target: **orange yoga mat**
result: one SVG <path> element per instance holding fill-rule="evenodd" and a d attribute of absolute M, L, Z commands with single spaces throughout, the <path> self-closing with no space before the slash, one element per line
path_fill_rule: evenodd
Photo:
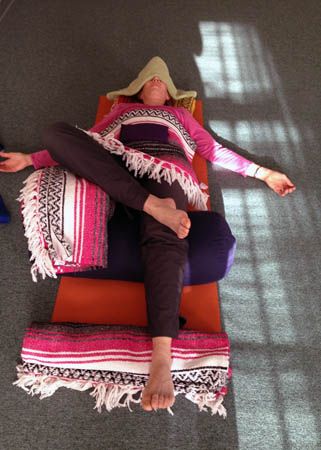
<path fill-rule="evenodd" d="M 104 280 L 80 278 L 62 277 L 59 288 L 51 321 L 62 322 L 89 323 L 100 324 L 113 324 L 147 326 L 144 288 L 143 284 L 139 283 L 111 280 Z M 187 286 L 183 289 L 180 313 L 187 321 L 186 328 L 207 332 L 217 332 L 221 330 L 219 306 L 216 282 L 202 285 Z"/>
<path fill-rule="evenodd" d="M 141 326 L 147 325 L 144 287 L 143 283 L 138 283 L 114 280 L 105 280 L 81 278 L 61 277 L 52 317 L 52 321 L 61 322 L 132 325 Z M 180 314 L 187 319 L 186 328 L 207 332 L 221 332 L 221 326 L 217 283 L 208 284 L 188 286 L 183 287 Z M 196 154 L 193 161 L 194 169 L 200 181 L 208 185 L 206 161 Z M 105 97 L 101 95 L 95 122 L 99 122 L 111 107 L 111 102 Z M 194 116 L 202 125 L 202 102 L 197 100 Z"/>

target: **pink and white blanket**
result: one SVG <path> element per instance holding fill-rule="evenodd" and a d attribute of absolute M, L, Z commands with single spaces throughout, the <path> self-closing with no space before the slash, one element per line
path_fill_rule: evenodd
<path fill-rule="evenodd" d="M 145 328 L 119 326 L 54 323 L 32 323 L 25 333 L 21 355 L 22 364 L 17 367 L 18 380 L 14 383 L 32 395 L 39 394 L 41 399 L 52 395 L 60 386 L 81 391 L 92 389 L 90 395 L 96 399 L 95 407 L 100 413 L 103 406 L 109 411 L 116 407 L 130 407 L 130 402 L 139 403 L 142 391 L 148 379 L 152 352 L 152 340 Z M 172 340 L 172 373 L 175 395 L 182 394 L 189 400 L 197 404 L 200 411 L 211 411 L 212 415 L 217 413 L 226 418 L 226 411 L 222 403 L 227 391 L 227 385 L 231 375 L 229 363 L 230 348 L 227 333 L 205 333 L 188 330 L 180 330 L 178 338 Z M 169 407 L 169 413 L 173 413 Z"/>
<path fill-rule="evenodd" d="M 35 171 L 25 181 L 25 186 L 20 192 L 19 200 L 22 208 L 23 222 L 31 256 L 30 260 L 34 261 L 31 268 L 32 280 L 37 281 L 38 272 L 44 278 L 48 276 L 56 278 L 56 274 L 77 271 L 87 270 L 92 267 L 107 267 L 107 221 L 113 211 L 113 205 L 108 195 L 98 186 L 60 167 L 50 167 Z"/>

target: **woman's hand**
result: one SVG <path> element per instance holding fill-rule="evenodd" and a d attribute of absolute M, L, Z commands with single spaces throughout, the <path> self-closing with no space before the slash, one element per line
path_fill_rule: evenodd
<path fill-rule="evenodd" d="M 0 161 L 0 172 L 16 172 L 22 170 L 27 167 L 32 165 L 32 162 L 31 155 L 22 153 L 15 152 L 11 152 L 7 153 L 7 152 L 0 151 L 0 157 L 6 158 L 6 160 L 4 161 Z"/>
<path fill-rule="evenodd" d="M 262 167 L 260 167 L 256 173 L 255 177 L 263 181 L 275 192 L 279 195 L 283 197 L 292 192 L 296 189 L 295 185 L 291 181 L 285 174 L 269 169 Z"/>

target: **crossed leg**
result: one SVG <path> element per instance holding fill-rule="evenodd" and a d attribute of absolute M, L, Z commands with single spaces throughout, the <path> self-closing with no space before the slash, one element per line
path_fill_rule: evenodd
<path fill-rule="evenodd" d="M 120 159 L 111 154 L 84 132 L 63 122 L 58 122 L 44 131 L 43 140 L 53 159 L 76 174 L 98 185 L 116 201 L 142 212 L 141 241 L 142 256 L 144 265 L 147 311 L 149 326 L 153 342 L 152 360 L 149 379 L 142 396 L 142 407 L 146 410 L 166 408 L 174 403 L 174 390 L 171 374 L 171 346 L 172 338 L 177 336 L 179 325 L 179 308 L 184 269 L 188 248 L 187 237 L 190 226 L 190 220 L 186 212 L 187 200 L 177 181 L 170 185 L 166 182 L 158 183 L 145 177 L 140 183 L 130 174 Z"/>

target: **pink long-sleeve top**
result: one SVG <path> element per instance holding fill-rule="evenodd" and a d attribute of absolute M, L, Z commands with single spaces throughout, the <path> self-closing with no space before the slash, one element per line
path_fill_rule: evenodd
<path fill-rule="evenodd" d="M 162 106 L 153 107 L 139 103 L 122 103 L 117 105 L 97 124 L 92 127 L 89 131 L 95 133 L 99 133 L 107 129 L 112 124 L 119 122 L 118 125 L 113 127 L 111 133 L 113 137 L 118 138 L 119 136 L 121 123 L 141 123 L 142 118 L 128 117 L 125 115 L 141 111 L 148 113 L 157 110 L 161 111 L 163 115 L 163 123 L 171 125 L 171 121 L 166 119 L 166 111 L 172 118 L 174 115 L 178 122 L 186 129 L 192 140 L 196 143 L 195 147 L 186 144 L 184 149 L 189 162 L 193 159 L 195 151 L 209 161 L 222 167 L 238 173 L 244 176 L 253 176 L 259 166 L 231 150 L 218 143 L 194 118 L 191 113 L 184 108 L 180 107 Z M 47 150 L 41 150 L 31 155 L 34 168 L 37 169 L 55 165 L 59 165 L 51 157 Z M 178 125 L 174 126 L 169 126 L 169 138 L 178 144 L 184 146 L 184 142 L 176 131 Z M 148 116 L 144 119 L 148 122 Z"/>

